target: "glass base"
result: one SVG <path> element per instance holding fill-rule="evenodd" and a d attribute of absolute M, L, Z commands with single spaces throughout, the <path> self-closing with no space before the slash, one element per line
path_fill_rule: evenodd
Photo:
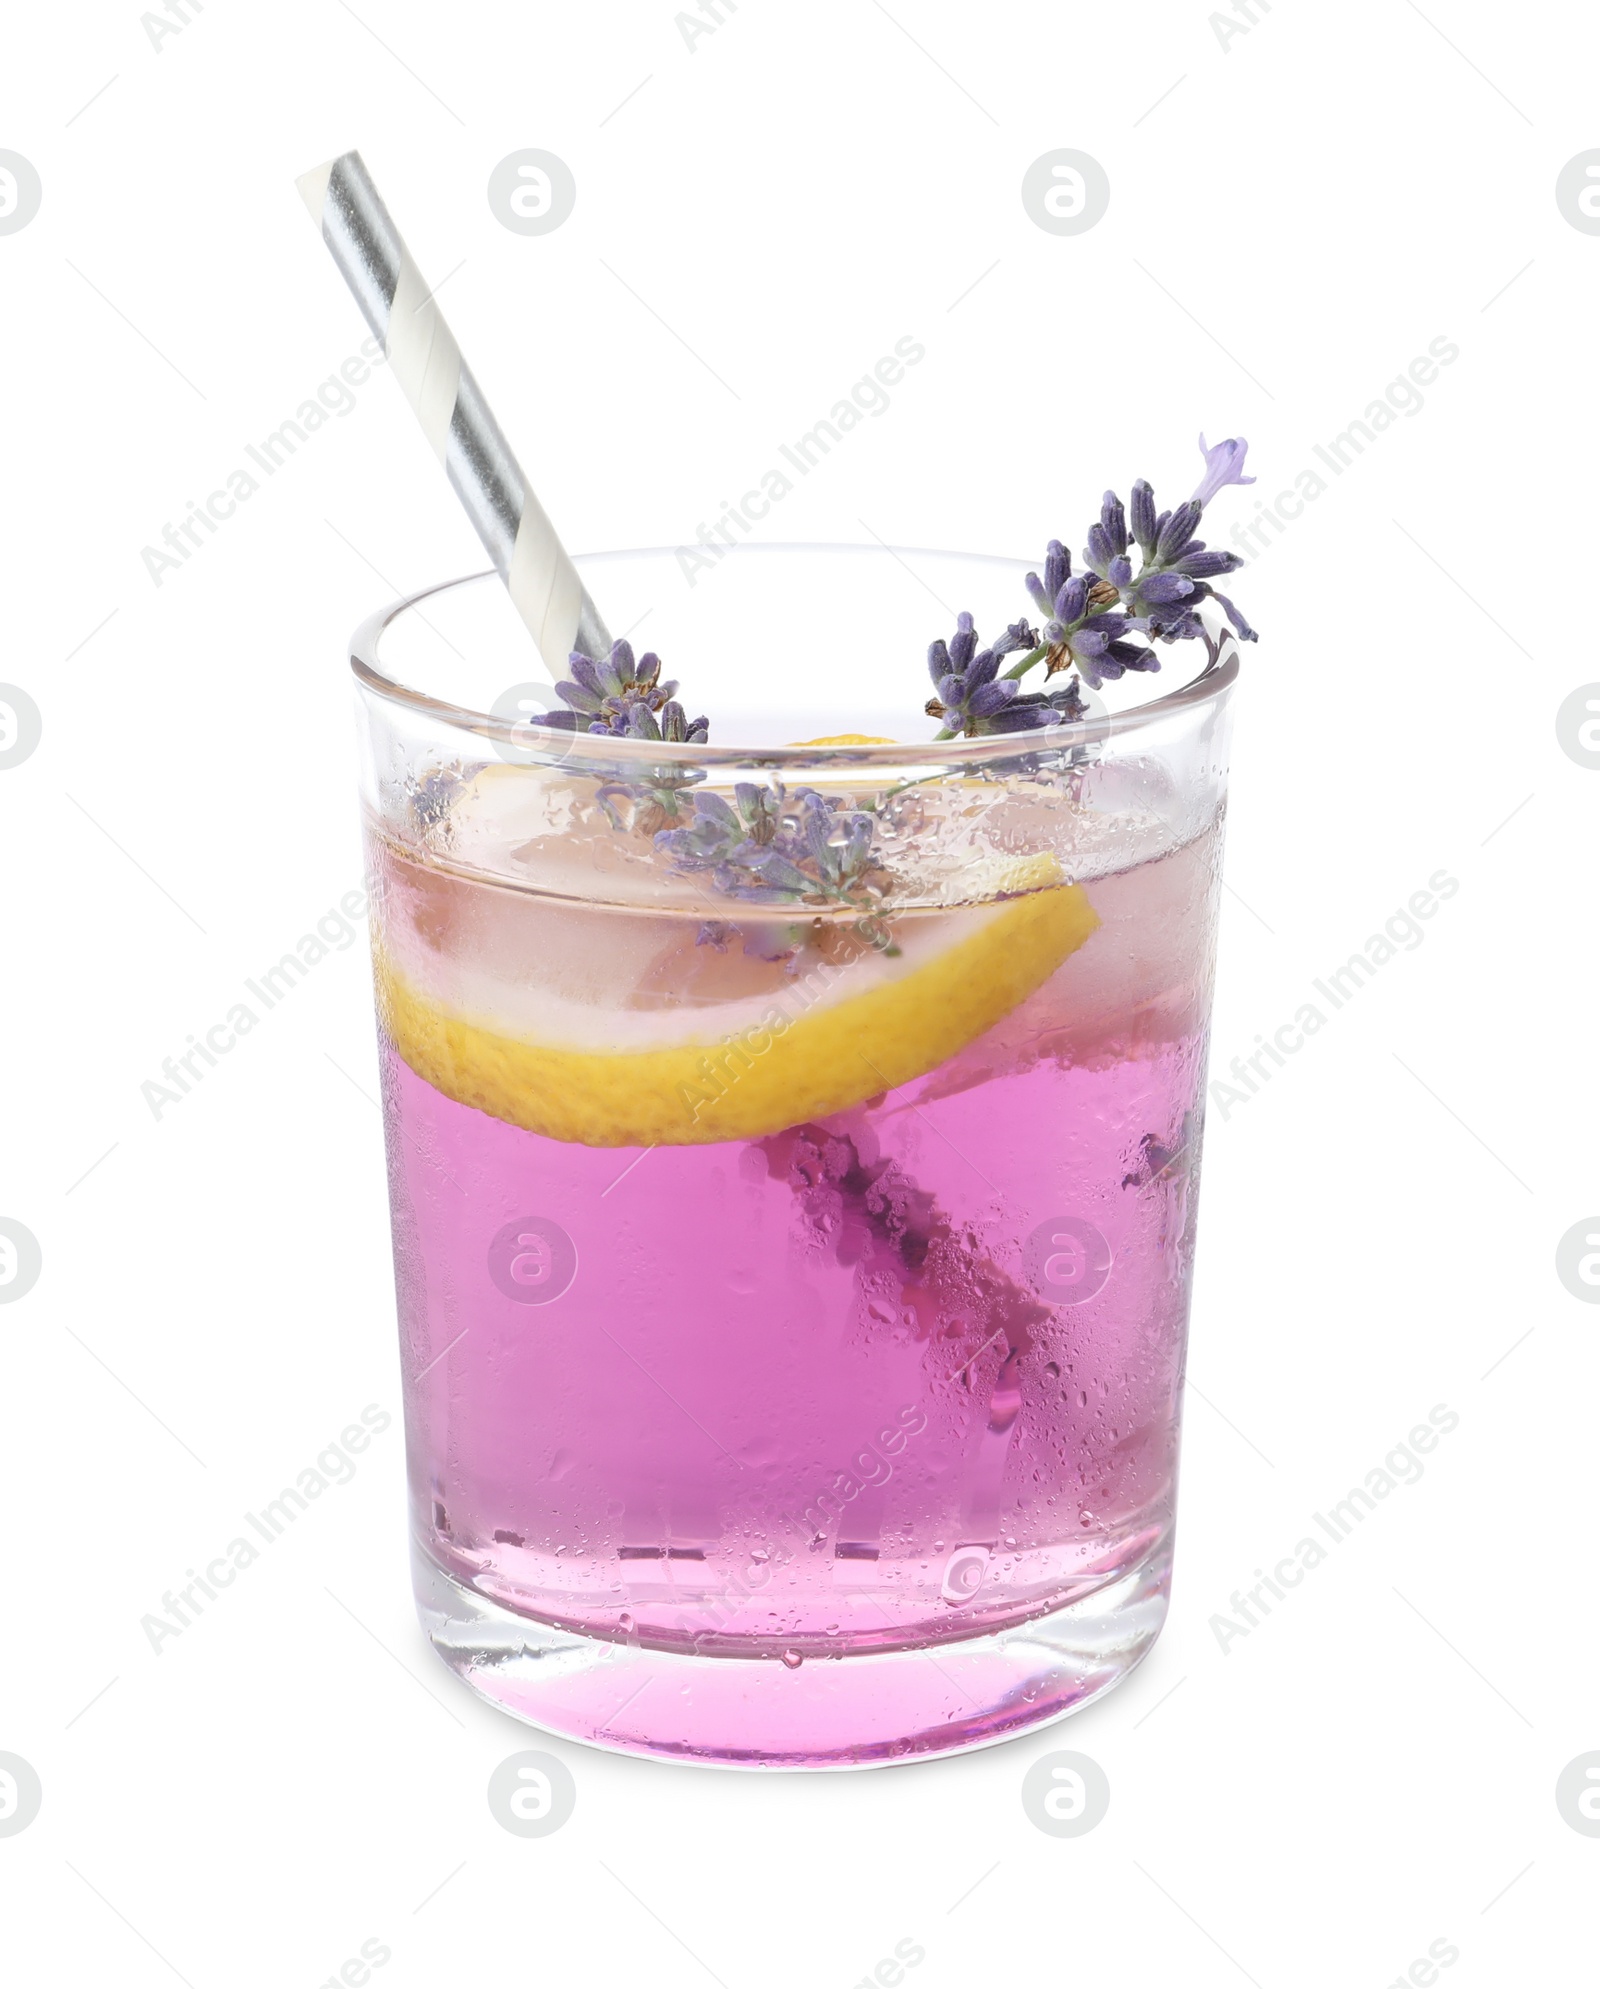
<path fill-rule="evenodd" d="M 846 1769 L 933 1758 L 995 1744 L 1070 1714 L 1111 1689 L 1139 1663 L 1158 1636 L 1167 1610 L 1172 1549 L 1169 1532 L 1135 1568 L 1066 1607 L 998 1632 L 926 1647 L 787 1662 L 779 1659 L 683 1655 L 592 1637 L 524 1617 L 484 1598 L 449 1575 L 419 1546 L 413 1550 L 418 1614 L 437 1653 L 457 1676 L 497 1708 L 557 1735 L 614 1751 L 729 1768 Z"/>

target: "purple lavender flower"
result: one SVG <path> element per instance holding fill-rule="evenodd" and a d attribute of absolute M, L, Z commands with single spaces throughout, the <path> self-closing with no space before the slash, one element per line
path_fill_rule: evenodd
<path fill-rule="evenodd" d="M 688 826 L 659 832 L 655 839 L 658 846 L 676 858 L 680 870 L 691 872 L 714 868 L 748 845 L 758 849 L 770 846 L 778 828 L 777 804 L 771 790 L 750 782 L 737 784 L 732 805 L 718 793 L 706 792 L 695 796 L 695 819 Z"/>
<path fill-rule="evenodd" d="M 1241 475 L 1248 445 L 1244 438 L 1230 438 L 1208 449 L 1203 431 L 1198 439 L 1206 467 L 1205 475 L 1193 494 L 1193 500 L 1203 507 L 1223 488 L 1231 484 L 1248 485 L 1256 481 L 1255 477 Z"/>
<path fill-rule="evenodd" d="M 1109 584 L 1120 589 L 1132 576 L 1132 566 L 1128 556 L 1129 538 L 1124 507 L 1116 493 L 1108 490 L 1103 495 L 1101 517 L 1090 529 L 1086 559 L 1091 568 Z"/>
<path fill-rule="evenodd" d="M 590 734 L 660 743 L 705 744 L 710 724 L 704 715 L 689 720 L 681 703 L 668 695 L 677 686 L 655 682 L 659 660 L 649 655 L 638 665 L 640 675 L 626 681 L 623 693 L 606 691 L 602 711 L 587 725 Z M 617 828 L 624 826 L 616 804 L 627 801 L 636 827 L 654 811 L 654 823 L 682 820 L 689 790 L 706 779 L 704 768 L 679 764 L 638 769 L 614 765 L 609 779 L 597 789 L 597 799 Z M 583 713 L 575 708 L 570 715 L 574 727 L 582 723 Z M 617 649 L 626 649 L 624 642 L 613 647 L 613 666 Z M 574 655 L 573 667 L 588 660 Z M 557 686 L 564 694 L 571 687 Z"/>
<path fill-rule="evenodd" d="M 678 688 L 676 681 L 660 682 L 661 659 L 651 652 L 636 660 L 630 645 L 621 639 L 613 643 L 609 657 L 600 663 L 575 650 L 568 658 L 574 681 L 563 681 L 554 687 L 571 712 L 552 714 L 546 722 L 557 727 L 623 736 L 629 733 L 631 708 L 639 704 L 653 714 L 667 704 Z"/>
<path fill-rule="evenodd" d="M 1110 610 L 1120 589 L 1131 577 L 1126 524 L 1120 499 L 1106 492 L 1100 522 L 1091 530 L 1090 573 L 1071 575 L 1071 557 L 1058 539 L 1049 543 L 1043 579 L 1031 572 L 1026 579 L 1027 589 L 1045 618 L 1042 636 L 1050 674 L 1074 665 L 1092 689 L 1127 672 L 1159 669 L 1159 661 L 1146 646 L 1124 640 L 1127 631 L 1147 625 L 1125 613 Z"/>
<path fill-rule="evenodd" d="M 1013 676 L 998 676 L 1000 661 L 1018 651 L 1039 652 L 1039 637 L 1024 619 L 1010 626 L 996 642 L 980 653 L 972 615 L 959 614 L 956 634 L 947 642 L 938 639 L 928 647 L 928 668 L 936 693 L 925 708 L 929 716 L 940 719 L 943 729 L 939 737 L 973 737 L 1031 729 L 1059 723 L 1059 716 L 1040 694 L 1022 694 Z"/>
<path fill-rule="evenodd" d="M 738 783 L 731 801 L 711 791 L 695 795 L 695 819 L 688 826 L 657 832 L 656 845 L 675 859 L 675 867 L 684 874 L 707 873 L 722 893 L 756 904 L 868 903 L 881 896 L 879 867 L 873 851 L 877 817 L 806 788 L 787 796 L 781 784 Z"/>
<path fill-rule="evenodd" d="M 1212 596 L 1223 609 L 1235 631 L 1242 640 L 1253 642 L 1258 641 L 1258 633 L 1247 621 L 1230 597 L 1212 588 Z"/>
<path fill-rule="evenodd" d="M 1060 540 L 1051 540 L 1047 548 L 1043 579 L 1034 573 L 1027 574 L 1025 584 L 1042 618 L 1047 621 L 1056 616 L 1056 603 L 1071 575 L 1071 557 Z"/>
<path fill-rule="evenodd" d="M 708 739 L 709 722 L 705 715 L 689 721 L 680 702 L 670 699 L 656 708 L 644 697 L 628 699 L 609 720 L 597 719 L 588 728 L 591 733 L 673 743 L 703 743 Z"/>

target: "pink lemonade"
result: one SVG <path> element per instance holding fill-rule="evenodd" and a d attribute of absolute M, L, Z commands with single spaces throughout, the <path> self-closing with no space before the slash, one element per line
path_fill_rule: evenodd
<path fill-rule="evenodd" d="M 1061 850 L 1059 873 L 1092 909 L 1091 929 L 1038 983 L 935 1066 L 836 1110 L 725 1140 L 622 1137 L 632 1093 L 599 1054 L 551 1068 L 533 1131 L 505 1088 L 526 1082 L 480 1045 L 560 1035 L 553 1017 L 609 1016 L 607 1041 L 717 1050 L 728 1014 L 766 1015 L 729 1053 L 708 1054 L 690 1091 L 735 1115 L 775 1067 L 774 1042 L 798 1042 L 853 986 L 903 959 L 946 960 L 958 943 L 990 951 L 996 973 L 1026 949 L 984 922 L 1028 905 L 1028 888 L 885 914 L 869 946 L 847 916 L 633 902 L 594 878 L 567 882 L 539 840 L 370 839 L 377 945 L 430 1014 L 427 1054 L 386 1006 L 382 1057 L 414 1529 L 434 1640 L 458 1670 L 511 1709 L 585 1740 L 726 1761 L 828 1765 L 976 1743 L 1066 1709 L 1127 1669 L 1164 1613 L 1188 1310 L 1220 836 L 1216 822 L 1181 841 L 1144 821 Z M 995 1652 L 1035 1636 L 1040 1658 L 1003 1691 Z M 582 1138 L 568 1070 L 601 1102 Z M 991 971 L 980 949 L 961 987 Z M 787 1038 L 770 1018 L 806 1012 Z"/>

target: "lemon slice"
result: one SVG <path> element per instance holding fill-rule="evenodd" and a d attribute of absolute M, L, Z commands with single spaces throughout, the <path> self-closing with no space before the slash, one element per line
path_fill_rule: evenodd
<path fill-rule="evenodd" d="M 790 742 L 794 747 L 829 747 L 866 746 L 898 743 L 893 739 L 879 735 L 866 735 L 847 733 L 810 739 L 804 741 Z"/>
<path fill-rule="evenodd" d="M 892 921 L 892 947 L 876 946 L 845 927 L 845 944 L 788 979 L 741 998 L 641 1012 L 637 1007 L 551 1002 L 512 1032 L 501 1014 L 471 1014 L 417 986 L 380 946 L 375 961 L 380 1016 L 399 1054 L 415 1072 L 452 1099 L 549 1138 L 593 1146 L 687 1145 L 764 1137 L 799 1123 L 830 1116 L 936 1069 L 1024 1001 L 1086 940 L 1100 922 L 1081 887 L 1062 883 L 1056 859 L 1045 855 L 1013 865 L 1000 902 Z"/>

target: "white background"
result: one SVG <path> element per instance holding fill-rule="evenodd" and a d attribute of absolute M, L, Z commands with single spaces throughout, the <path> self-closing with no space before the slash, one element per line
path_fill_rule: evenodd
<path fill-rule="evenodd" d="M 420 0 L 211 0 L 156 48 L 133 0 L 12 10 L 0 95 L 0 143 L 38 168 L 42 209 L 0 244 L 4 664 L 43 711 L 43 745 L 0 779 L 7 976 L 0 1210 L 40 1238 L 43 1276 L 0 1316 L 1 1741 L 43 1780 L 38 1820 L 0 1843 L 0 1972 L 8 1982 L 314 1988 L 371 1939 L 393 1954 L 376 1980 L 852 1986 L 906 1938 L 925 1947 L 916 1989 L 992 1980 L 1382 1988 L 1442 1940 L 1450 1985 L 1591 1980 L 1599 1845 L 1557 1812 L 1557 1773 L 1600 1741 L 1594 1665 L 1593 1436 L 1600 1318 L 1557 1280 L 1556 1243 L 1596 1207 L 1592 1062 L 1594 772 L 1560 750 L 1556 708 L 1593 678 L 1592 317 L 1600 243 L 1557 210 L 1560 167 L 1600 141 L 1591 92 L 1600 31 L 1576 9 L 1510 14 L 1481 0 L 1282 0 L 1225 43 L 1202 0 L 1119 7 L 746 0 L 690 52 L 669 4 L 423 6 Z M 153 1654 L 139 1621 L 369 1403 L 399 1408 L 374 1052 L 362 945 L 336 953 L 180 1105 L 153 1119 L 139 1088 L 360 879 L 345 635 L 396 592 L 482 564 L 475 542 L 395 387 L 383 373 L 158 588 L 140 555 L 356 349 L 363 329 L 293 190 L 296 173 L 358 144 L 572 548 L 682 542 L 908 333 L 928 358 L 773 517 L 775 535 L 1035 553 L 1056 533 L 1078 546 L 1106 482 L 1190 488 L 1196 431 L 1247 434 L 1261 482 L 1218 501 L 1224 523 L 1275 497 L 1437 337 L 1460 356 L 1234 585 L 1263 634 L 1242 686 L 1214 1070 L 1250 1049 L 1441 867 L 1460 892 L 1256 1097 L 1210 1119 L 1174 1610 L 1157 1650 L 1124 1689 L 1068 1725 L 963 1760 L 867 1775 L 744 1777 L 629 1762 L 563 1743 L 579 1803 L 558 1835 L 517 1840 L 487 1810 L 490 1770 L 539 1738 L 475 1702 L 429 1655 L 411 1614 L 399 1424 L 182 1638 Z M 1460 1426 L 1271 1617 L 1221 1650 L 1212 1621 L 1438 1403 Z M 1064 1745 L 1093 1755 L 1113 1789 L 1107 1820 L 1071 1842 L 1041 1835 L 1018 1802 L 1029 1761 Z M 556 151 L 577 177 L 576 213 L 545 238 L 501 227 L 484 196 L 492 167 L 525 145 Z M 1062 145 L 1098 158 L 1113 189 L 1106 219 L 1076 238 L 1044 233 L 1019 199 L 1024 169 Z"/>

